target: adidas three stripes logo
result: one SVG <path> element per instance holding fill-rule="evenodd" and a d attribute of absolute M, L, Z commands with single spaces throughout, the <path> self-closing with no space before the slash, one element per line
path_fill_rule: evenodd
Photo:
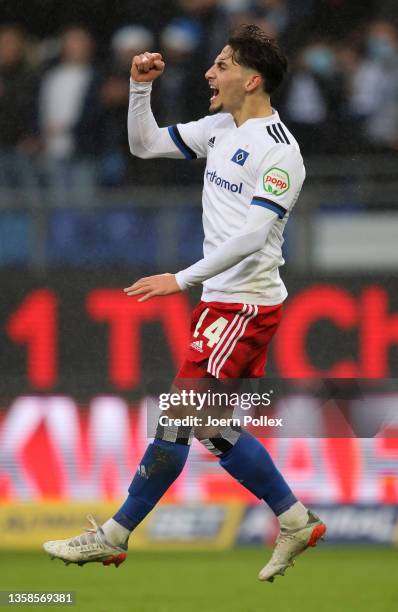
<path fill-rule="evenodd" d="M 267 126 L 267 131 L 270 137 L 277 143 L 290 144 L 290 142 L 282 125 L 278 122 Z"/>

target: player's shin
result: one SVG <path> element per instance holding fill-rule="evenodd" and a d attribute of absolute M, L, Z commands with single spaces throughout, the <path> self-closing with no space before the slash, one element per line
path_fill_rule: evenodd
<path fill-rule="evenodd" d="M 270 455 L 264 446 L 253 436 L 246 431 L 242 431 L 238 433 L 230 428 L 227 428 L 213 438 L 200 440 L 204 446 L 219 458 L 220 465 L 234 478 L 257 497 L 264 500 L 276 515 L 284 527 L 295 528 L 305 524 L 308 519 L 307 510 L 297 499 L 275 465 Z"/>
<path fill-rule="evenodd" d="M 179 437 L 178 442 L 155 438 L 154 442 L 149 445 L 139 465 L 135 475 L 128 490 L 129 494 L 127 498 L 115 515 L 102 526 L 107 540 L 114 545 L 119 545 L 126 542 L 130 534 L 149 513 L 180 474 L 185 464 L 189 452 L 191 437 L 183 438 Z"/>

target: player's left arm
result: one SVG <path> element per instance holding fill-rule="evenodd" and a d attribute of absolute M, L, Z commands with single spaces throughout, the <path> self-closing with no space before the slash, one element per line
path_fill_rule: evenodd
<path fill-rule="evenodd" d="M 188 268 L 175 274 L 167 274 L 157 275 L 140 279 L 132 285 L 124 290 L 129 296 L 141 295 L 138 301 L 145 301 L 152 297 L 160 295 L 167 295 L 181 291 L 200 283 L 224 271 L 233 266 L 249 255 L 263 248 L 267 239 L 269 231 L 278 217 L 276 213 L 261 206 L 251 205 L 245 224 L 237 234 L 227 240 L 209 255 L 203 258 Z"/>
<path fill-rule="evenodd" d="M 283 218 L 288 210 L 293 206 L 301 189 L 305 174 L 300 154 L 295 150 L 286 151 L 286 147 L 280 147 L 275 151 L 271 151 L 262 161 L 258 170 L 256 185 L 246 221 L 240 230 L 215 249 L 211 254 L 203 258 L 191 266 L 175 274 L 169 274 L 157 275 L 140 279 L 132 285 L 124 290 L 129 296 L 140 295 L 139 301 L 145 301 L 150 298 L 159 295 L 167 295 L 179 292 L 201 283 L 219 274 L 232 267 L 250 255 L 264 248 L 270 231 L 276 221 Z"/>

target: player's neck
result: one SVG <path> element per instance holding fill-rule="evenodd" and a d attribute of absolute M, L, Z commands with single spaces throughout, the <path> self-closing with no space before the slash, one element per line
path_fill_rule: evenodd
<path fill-rule="evenodd" d="M 268 117 L 272 115 L 272 108 L 271 103 L 269 98 L 256 99 L 247 97 L 241 107 L 232 113 L 236 126 L 239 127 L 246 121 L 249 119 L 263 118 Z"/>

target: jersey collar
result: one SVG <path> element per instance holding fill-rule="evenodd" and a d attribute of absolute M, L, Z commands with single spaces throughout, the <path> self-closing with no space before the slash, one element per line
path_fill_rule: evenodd
<path fill-rule="evenodd" d="M 272 114 L 266 117 L 250 118 L 246 120 L 243 124 L 238 127 L 235 129 L 239 129 L 242 128 L 246 125 L 249 124 L 253 124 L 253 122 L 257 122 L 262 125 L 270 123 L 275 121 L 279 121 L 279 114 L 273 107 L 272 110 Z M 232 114 L 231 117 L 232 121 L 236 128 L 236 126 L 236 125 L 233 119 Z"/>

